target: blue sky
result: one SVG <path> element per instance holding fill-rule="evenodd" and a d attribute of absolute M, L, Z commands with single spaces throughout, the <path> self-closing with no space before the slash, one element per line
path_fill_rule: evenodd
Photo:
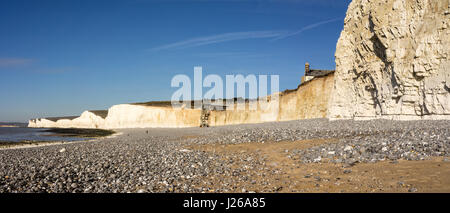
<path fill-rule="evenodd" d="M 170 88 L 171 78 L 177 74 L 193 75 L 193 66 L 203 66 L 203 75 L 216 74 L 224 77 L 228 74 L 278 74 L 280 78 L 280 90 L 296 88 L 304 71 L 304 64 L 307 60 L 313 68 L 334 69 L 334 55 L 336 43 L 342 28 L 346 10 L 350 0 L 289 0 L 197 1 L 148 1 L 140 0 L 118 1 L 111 0 L 71 1 L 50 1 L 46 0 L 34 1 L 11 0 L 0 2 L 0 121 L 26 121 L 31 118 L 55 116 L 78 115 L 86 109 L 106 109 L 114 104 L 158 100 L 169 100 L 176 88 Z"/>

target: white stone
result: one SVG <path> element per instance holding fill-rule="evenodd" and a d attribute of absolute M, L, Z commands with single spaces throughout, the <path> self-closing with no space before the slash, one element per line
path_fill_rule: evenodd
<path fill-rule="evenodd" d="M 344 151 L 350 151 L 354 148 L 351 146 L 347 145 L 344 149 Z"/>
<path fill-rule="evenodd" d="M 320 162 L 322 158 L 319 156 L 319 157 L 314 159 L 313 162 Z"/>

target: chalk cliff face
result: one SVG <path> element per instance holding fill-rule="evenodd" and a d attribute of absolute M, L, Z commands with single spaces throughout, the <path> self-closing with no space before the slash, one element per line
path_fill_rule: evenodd
<path fill-rule="evenodd" d="M 119 104 L 111 107 L 108 111 L 108 115 L 105 120 L 105 124 L 103 128 L 111 129 L 120 128 L 141 128 L 164 127 L 192 127 L 200 125 L 200 120 L 201 110 L 197 109 L 177 109 L 170 107 L 161 107 L 143 106 L 131 104 Z"/>
<path fill-rule="evenodd" d="M 209 125 L 214 126 L 249 123 L 255 123 L 313 118 L 322 118 L 326 116 L 327 107 L 333 84 L 333 74 L 316 78 L 302 85 L 298 89 L 280 93 L 279 99 L 269 99 L 265 107 L 250 108 L 247 103 L 247 109 L 239 109 L 236 105 L 232 108 L 222 111 L 211 111 L 209 118 Z M 29 127 L 60 128 L 99 128 L 108 129 L 131 128 L 141 128 L 164 127 L 168 128 L 185 127 L 200 127 L 201 109 L 177 109 L 170 106 L 150 106 L 134 104 L 119 104 L 111 107 L 107 112 L 99 113 L 95 113 L 95 111 L 84 111 L 81 116 L 73 119 L 45 119 L 45 118 L 30 120 Z"/>
<path fill-rule="evenodd" d="M 215 111 L 211 111 L 210 122 L 211 126 L 215 126 L 235 124 L 252 123 L 256 123 L 304 119 L 317 118 L 322 118 L 326 117 L 328 102 L 332 89 L 334 76 L 332 73 L 328 75 L 316 78 L 300 86 L 296 89 L 280 93 L 277 101 L 271 100 L 265 108 L 256 110 L 237 110 Z"/>
<path fill-rule="evenodd" d="M 54 121 L 43 118 L 31 120 L 29 122 L 28 127 L 55 128 L 101 128 L 106 129 L 129 128 L 141 128 L 164 127 L 188 127 L 199 126 L 200 122 L 199 120 L 201 111 L 200 110 L 186 109 L 173 109 L 170 107 L 152 107 L 129 104 L 113 105 L 108 111 L 108 115 L 104 118 L 89 111 L 83 112 L 81 116 L 74 119 L 61 119 Z"/>
<path fill-rule="evenodd" d="M 371 118 L 406 119 L 450 119 L 450 15 L 449 0 L 353 0 L 349 6 L 345 20 L 345 24 L 336 47 L 336 70 L 334 87 L 327 116 L 331 119 L 348 118 L 362 119 Z"/>
<path fill-rule="evenodd" d="M 81 116 L 74 119 L 60 119 L 56 121 L 54 121 L 47 119 L 43 118 L 31 120 L 29 122 L 28 127 L 34 127 L 57 128 L 100 128 L 104 126 L 104 120 L 102 117 L 95 114 L 89 111 L 84 111 L 81 115 Z"/>

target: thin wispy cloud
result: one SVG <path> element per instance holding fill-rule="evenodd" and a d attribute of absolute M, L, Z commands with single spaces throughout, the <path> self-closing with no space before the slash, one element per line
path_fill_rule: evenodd
<path fill-rule="evenodd" d="M 261 54 L 245 52 L 214 52 L 210 53 L 203 53 L 195 54 L 194 56 L 206 58 L 222 58 L 226 57 L 233 58 L 237 57 L 240 58 L 248 58 L 263 57 L 270 56 L 267 54 Z"/>
<path fill-rule="evenodd" d="M 0 67 L 11 67 L 27 65 L 33 62 L 34 61 L 33 59 L 19 58 L 0 58 Z"/>
<path fill-rule="evenodd" d="M 296 31 L 291 32 L 284 35 L 282 35 L 271 40 L 274 41 L 284 39 L 288 37 L 294 36 L 299 34 L 305 31 L 330 23 L 342 20 L 342 18 L 333 18 L 335 19 L 331 19 L 323 21 L 308 25 Z"/>
<path fill-rule="evenodd" d="M 154 51 L 170 49 L 182 49 L 192 47 L 202 46 L 206 45 L 232 41 L 249 39 L 266 38 L 275 38 L 283 35 L 287 32 L 283 31 L 248 31 L 246 32 L 237 32 L 227 33 L 209 36 L 201 37 L 194 38 L 186 40 L 165 45 L 150 49 Z"/>
<path fill-rule="evenodd" d="M 74 68 L 72 67 L 64 67 L 60 68 L 45 68 L 32 70 L 32 72 L 42 74 L 60 74 L 69 72 L 74 70 Z"/>
<path fill-rule="evenodd" d="M 271 39 L 271 41 L 275 41 L 283 39 L 297 35 L 305 31 L 322 26 L 323 25 L 341 20 L 343 18 L 335 18 L 315 23 L 308 25 L 298 30 L 294 31 L 256 31 L 236 32 L 226 33 L 209 36 L 199 37 L 189 39 L 177 42 L 164 45 L 150 49 L 150 51 L 156 51 L 174 49 L 183 49 L 187 48 L 207 45 L 220 43 L 239 40 L 252 39 L 260 39 L 262 38 Z"/>
<path fill-rule="evenodd" d="M 35 59 L 21 58 L 15 58 L 9 57 L 7 58 L 0 58 L 0 72 L 8 71 L 21 72 L 35 73 L 42 74 L 58 74 L 68 72 L 73 70 L 75 68 L 69 67 L 59 67 L 53 68 L 45 67 L 41 67 L 35 62 L 39 61 Z"/>

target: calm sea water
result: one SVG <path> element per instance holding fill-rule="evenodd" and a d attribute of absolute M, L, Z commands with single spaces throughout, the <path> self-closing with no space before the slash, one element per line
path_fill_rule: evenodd
<path fill-rule="evenodd" d="M 0 127 L 0 141 L 7 142 L 19 142 L 27 140 L 28 141 L 74 141 L 85 140 L 85 138 L 70 137 L 48 136 L 49 135 L 53 133 L 46 132 L 42 132 L 42 131 L 47 129 L 36 128 L 16 127 Z"/>

